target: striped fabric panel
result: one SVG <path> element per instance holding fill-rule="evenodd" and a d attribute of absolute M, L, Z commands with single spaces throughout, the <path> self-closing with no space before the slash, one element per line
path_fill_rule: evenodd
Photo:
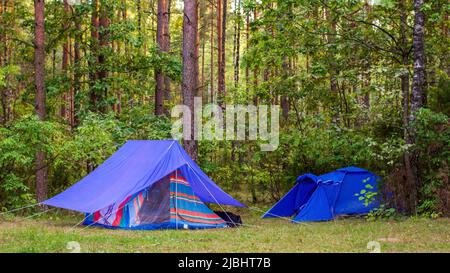
<path fill-rule="evenodd" d="M 210 224 L 222 224 L 224 223 L 223 219 L 222 219 L 215 214 L 213 213 L 201 213 L 195 212 L 188 210 L 183 210 L 181 209 L 175 210 L 175 208 L 171 208 L 170 215 L 171 215 L 171 219 L 175 219 L 178 217 L 179 220 L 187 220 L 191 222 Z M 174 212 L 177 211 L 177 213 Z"/>
<path fill-rule="evenodd" d="M 121 203 L 120 204 L 117 208 L 120 209 L 116 212 L 116 216 L 112 224 L 110 225 L 115 226 L 121 226 L 126 223 L 123 223 L 122 218 L 124 217 L 125 213 L 124 214 L 126 205 L 131 198 L 132 200 L 132 196 L 129 196 Z"/>
<path fill-rule="evenodd" d="M 208 208 L 195 194 L 186 179 L 181 174 L 178 170 L 179 173 L 170 175 L 170 193 L 171 201 L 170 216 L 172 220 L 179 220 L 196 223 L 211 224 L 216 225 L 225 224 L 225 221 Z"/>

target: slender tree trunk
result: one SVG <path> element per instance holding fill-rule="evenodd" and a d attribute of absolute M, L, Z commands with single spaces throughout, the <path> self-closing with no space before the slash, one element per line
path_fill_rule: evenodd
<path fill-rule="evenodd" d="M 426 85 L 425 62 L 425 44 L 424 40 L 425 22 L 425 14 L 421 9 L 425 0 L 415 0 L 414 5 L 415 13 L 413 39 L 414 65 L 414 71 L 412 83 L 411 100 L 411 109 L 410 122 L 415 120 L 414 112 L 418 110 L 423 106 L 426 99 Z"/>
<path fill-rule="evenodd" d="M 197 14 L 197 28 L 195 49 L 194 54 L 197 61 L 197 65 L 195 67 L 196 70 L 195 73 L 197 76 L 197 84 L 194 97 L 195 96 L 201 96 L 201 88 L 199 78 L 200 73 L 199 72 L 199 66 L 200 46 L 200 36 L 201 30 L 200 32 L 201 27 L 200 12 L 201 6 L 198 1 L 197 4 L 197 10 L 196 8 Z M 200 29 L 199 27 L 200 24 Z"/>
<path fill-rule="evenodd" d="M 122 17 L 122 21 L 127 21 L 127 0 L 122 0 L 122 11 L 121 9 Z M 117 97 L 118 103 L 117 108 L 117 112 L 120 114 L 122 111 L 122 90 L 119 90 Z M 126 56 L 126 52 L 128 51 L 128 45 L 127 41 L 124 41 L 123 46 L 124 52 L 124 56 Z"/>
<path fill-rule="evenodd" d="M 222 20 L 221 29 L 222 27 L 221 36 L 221 40 L 222 38 L 221 45 L 221 53 L 220 60 L 221 58 L 220 68 L 219 87 L 219 92 L 218 92 L 221 99 L 219 101 L 219 105 L 224 108 L 224 102 L 226 94 L 225 74 L 226 72 L 226 36 L 227 4 L 227 0 L 222 0 L 223 7 L 222 8 Z"/>
<path fill-rule="evenodd" d="M 167 31 L 167 35 L 168 45 L 167 50 L 169 53 L 170 49 L 170 22 L 171 4 L 171 0 L 167 0 L 168 4 L 167 5 L 167 27 L 168 27 Z M 170 103 L 171 99 L 171 83 L 170 79 L 166 74 L 165 79 L 165 88 L 164 92 L 167 103 Z"/>
<path fill-rule="evenodd" d="M 335 58 L 335 51 L 333 47 L 335 43 L 336 21 L 331 15 L 329 9 L 325 6 L 325 12 L 326 20 L 328 21 L 330 29 L 330 35 L 326 35 L 326 40 L 330 47 L 329 57 L 330 63 L 330 72 L 329 70 L 330 78 L 330 86 L 331 94 L 334 98 L 339 99 L 339 89 L 337 77 L 337 64 Z M 338 109 L 333 109 L 333 121 L 337 123 L 338 115 Z"/>
<path fill-rule="evenodd" d="M 281 104 L 283 120 L 286 122 L 288 120 L 289 110 L 289 103 L 288 96 L 284 94 L 281 97 Z M 289 75 L 289 66 L 288 59 L 287 57 L 283 57 L 282 70 L 283 68 L 282 76 L 286 81 Z"/>
<path fill-rule="evenodd" d="M 223 32 L 222 34 L 223 29 L 222 27 L 223 19 L 222 21 L 223 11 L 223 1 L 225 0 L 217 0 L 217 53 L 218 51 L 217 58 L 217 68 L 218 72 L 217 77 L 218 82 L 217 87 L 217 103 L 222 106 L 222 99 L 223 94 L 222 85 L 224 75 L 222 73 L 222 52 L 223 48 L 222 44 L 223 40 L 222 38 Z"/>
<path fill-rule="evenodd" d="M 246 46 L 247 52 L 249 49 L 250 31 L 250 17 L 248 13 L 246 16 L 246 31 L 245 35 L 246 39 Z M 246 93 L 248 97 L 250 90 L 250 72 L 249 67 L 247 64 L 245 67 L 245 73 L 246 89 Z"/>
<path fill-rule="evenodd" d="M 4 126 L 10 119 L 10 93 L 7 87 L 0 87 L 1 97 L 1 101 L 3 112 L 1 122 Z M 9 63 L 8 56 L 7 51 L 8 53 L 8 44 L 7 40 L 8 40 L 7 34 L 3 32 L 4 33 L 0 33 L 0 42 L 4 50 L 0 54 L 0 66 L 5 66 Z M 0 24 L 5 27 L 9 24 L 3 19 L 6 18 L 3 13 L 7 13 L 7 2 L 2 1 L 0 4 Z"/>
<path fill-rule="evenodd" d="M 71 73 L 69 76 L 70 83 L 69 94 L 69 124 L 72 129 L 74 127 L 75 115 L 75 107 L 74 86 L 74 77 Z M 74 57 L 74 49 L 72 39 L 69 39 L 69 53 L 70 59 L 69 57 L 71 67 L 74 67 L 74 60 L 73 55 Z"/>
<path fill-rule="evenodd" d="M 400 39 L 402 50 L 402 59 L 403 71 L 400 77 L 401 79 L 402 101 L 402 117 L 403 115 L 402 123 L 404 130 L 404 135 L 405 141 L 408 141 L 408 131 L 409 99 L 410 80 L 408 68 L 409 64 L 409 59 L 407 33 L 408 26 L 407 23 L 407 12 L 405 0 L 399 0 L 400 24 Z M 409 151 L 406 151 L 403 156 L 403 160 L 405 168 L 406 180 L 408 184 L 408 189 L 410 186 L 415 184 L 416 175 L 411 165 L 411 156 Z M 414 213 L 414 209 L 412 204 L 415 203 L 415 194 L 411 194 L 410 189 L 406 192 L 401 192 L 402 199 L 409 200 L 407 209 L 409 213 Z"/>
<path fill-rule="evenodd" d="M 214 46 L 214 5 L 215 1 L 211 0 L 210 11 L 210 102 L 213 103 L 214 101 L 214 51 L 215 53 Z"/>
<path fill-rule="evenodd" d="M 258 67 L 255 67 L 253 71 L 253 86 L 254 92 L 253 101 L 254 105 L 258 105 L 258 98 L 257 94 L 258 86 Z M 253 11 L 254 21 L 256 21 L 258 13 L 256 7 L 255 7 Z"/>
<path fill-rule="evenodd" d="M 239 82 L 240 54 L 240 40 L 241 32 L 240 34 L 241 27 L 240 29 L 241 17 L 240 7 L 241 5 L 241 0 L 237 0 L 236 13 L 236 44 L 235 63 L 234 76 L 235 88 L 238 88 Z"/>
<path fill-rule="evenodd" d="M 408 122 L 409 122 L 408 131 L 407 144 L 416 144 L 416 128 L 413 126 L 416 119 L 416 112 L 424 105 L 425 97 L 426 80 L 425 69 L 424 29 L 425 27 L 425 15 L 422 10 L 424 0 L 414 0 L 414 7 L 415 15 L 414 19 L 413 42 L 413 47 L 414 71 L 412 83 L 411 98 L 411 107 Z M 418 151 L 412 150 L 410 157 L 410 168 L 415 178 L 410 183 L 410 205 L 414 213 L 416 211 L 417 203 L 417 195 L 419 184 L 418 157 Z"/>
<path fill-rule="evenodd" d="M 44 0 L 34 0 L 35 22 L 35 39 L 34 43 L 35 49 L 34 59 L 35 85 L 36 94 L 35 99 L 35 110 L 40 120 L 44 121 L 46 118 L 46 102 L 45 79 L 45 12 L 44 14 L 45 6 Z M 46 154 L 44 151 L 38 151 L 36 155 L 36 197 L 38 202 L 41 202 L 47 199 L 48 189 L 47 175 Z"/>
<path fill-rule="evenodd" d="M 75 26 L 76 30 L 74 42 L 74 87 L 73 85 L 74 92 L 73 96 L 74 102 L 74 111 L 72 128 L 78 125 L 78 115 L 80 108 L 80 104 L 77 97 L 81 90 L 81 76 L 82 78 L 81 69 L 81 62 L 80 43 L 82 43 L 82 27 L 80 18 L 76 17 L 75 22 Z"/>
<path fill-rule="evenodd" d="M 166 53 L 170 50 L 169 29 L 169 4 L 167 0 L 159 0 L 158 3 L 157 26 L 157 41 L 159 48 L 160 52 Z M 161 115 L 165 112 L 164 109 L 164 96 L 165 92 L 167 92 L 166 88 L 168 83 L 166 77 L 160 68 L 155 72 L 156 78 L 156 82 L 155 105 L 155 115 Z"/>
<path fill-rule="evenodd" d="M 182 57 L 183 61 L 182 84 L 182 92 L 184 105 L 188 106 L 191 111 L 191 134 L 190 139 L 186 139 L 183 141 L 184 147 L 189 155 L 193 160 L 197 160 L 197 143 L 194 139 L 194 98 L 196 94 L 196 90 L 198 85 L 198 60 L 195 55 L 197 38 L 198 26 L 197 0 L 185 0 L 184 3 L 183 32 L 183 36 Z"/>
<path fill-rule="evenodd" d="M 366 60 L 365 61 L 364 86 L 366 88 L 363 100 L 365 108 L 368 109 L 370 108 L 370 95 L 371 75 L 371 71 L 370 73 L 371 65 L 371 57 L 370 53 L 369 53 Z M 371 9 L 371 7 L 368 1 L 369 0 L 366 0 L 365 6 L 366 16 L 368 18 L 370 17 Z"/>
<path fill-rule="evenodd" d="M 69 76 L 68 75 L 68 70 L 67 72 L 69 60 L 69 37 L 67 34 L 65 37 L 65 42 L 63 43 L 62 50 L 62 71 L 65 77 Z M 61 118 L 66 119 L 67 117 L 67 98 L 68 90 L 64 90 L 63 94 L 61 100 L 62 98 L 60 109 L 60 114 Z M 68 2 L 68 0 L 63 0 L 65 18 L 66 20 L 69 16 L 70 8 Z M 64 32 L 67 32 L 69 28 L 69 24 L 65 22 L 64 27 Z"/>
<path fill-rule="evenodd" d="M 104 101 L 107 96 L 108 90 L 106 86 L 106 82 L 108 75 L 108 71 L 106 67 L 106 60 L 107 56 L 106 53 L 110 45 L 109 38 L 109 27 L 110 23 L 109 14 L 109 7 L 105 0 L 101 1 L 100 12 L 99 24 L 100 28 L 99 37 L 99 44 L 100 48 L 98 58 L 98 63 L 100 67 L 98 74 L 98 80 L 102 83 L 102 87 L 99 93 L 101 100 L 101 105 L 98 109 L 105 114 L 107 110 L 107 106 Z"/>
<path fill-rule="evenodd" d="M 89 106 L 90 110 L 96 110 L 98 105 L 99 100 L 98 91 L 96 87 L 97 76 L 98 57 L 99 35 L 99 27 L 100 29 L 98 14 L 98 0 L 92 0 L 91 3 L 92 12 L 91 15 L 91 31 L 90 48 L 91 58 L 89 58 L 89 64 L 88 62 L 89 67 L 90 79 L 90 90 L 89 94 L 90 104 Z"/>
<path fill-rule="evenodd" d="M 137 12 L 137 26 L 138 34 L 140 37 L 141 33 L 142 18 L 141 11 L 142 9 L 141 0 L 136 0 Z"/>
<path fill-rule="evenodd" d="M 206 47 L 205 37 L 204 33 L 202 33 L 201 38 L 201 45 L 202 49 L 201 58 L 201 85 L 200 83 L 201 90 L 201 94 L 204 101 L 207 96 L 207 92 L 205 92 L 205 45 Z M 204 27 L 203 28 L 204 30 Z"/>

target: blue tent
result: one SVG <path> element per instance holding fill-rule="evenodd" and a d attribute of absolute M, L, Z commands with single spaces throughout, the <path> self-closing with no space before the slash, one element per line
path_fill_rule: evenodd
<path fill-rule="evenodd" d="M 121 148 L 102 164 L 81 180 L 63 192 L 42 203 L 47 205 L 81 212 L 86 214 L 85 224 L 92 225 L 98 225 L 110 228 L 139 229 L 184 228 L 206 228 L 225 227 L 226 223 L 203 203 L 238 206 L 245 206 L 226 193 L 211 180 L 187 154 L 178 142 L 174 140 L 153 141 L 141 140 L 133 140 L 125 143 Z"/>
<path fill-rule="evenodd" d="M 284 217 L 293 217 L 292 222 L 320 221 L 332 220 L 335 216 L 340 215 L 365 214 L 378 206 L 377 201 L 371 203 L 367 205 L 359 198 L 366 192 L 377 192 L 377 185 L 380 178 L 376 175 L 366 170 L 355 167 L 347 167 L 319 176 L 308 174 L 302 175 L 297 178 L 295 186 L 278 202 L 268 211 L 261 218 Z"/>

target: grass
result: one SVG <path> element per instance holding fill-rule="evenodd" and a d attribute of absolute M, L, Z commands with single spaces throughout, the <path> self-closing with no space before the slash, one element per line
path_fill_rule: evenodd
<path fill-rule="evenodd" d="M 71 228 L 82 218 L 50 216 L 34 220 L 30 219 L 16 218 L 0 220 L 0 252 L 71 252 L 67 244 L 72 241 L 79 243 L 81 252 L 244 252 L 369 252 L 367 245 L 370 240 L 380 242 L 381 252 L 450 252 L 450 219 L 444 218 L 434 220 L 419 218 L 410 218 L 399 221 L 381 221 L 369 222 L 363 219 L 345 219 L 328 222 L 297 224 L 293 224 L 283 219 L 260 219 L 257 213 L 241 212 L 242 217 L 247 226 L 239 228 L 200 230 L 179 230 L 139 231 L 110 230 L 91 227 L 87 228 L 81 227 Z"/>

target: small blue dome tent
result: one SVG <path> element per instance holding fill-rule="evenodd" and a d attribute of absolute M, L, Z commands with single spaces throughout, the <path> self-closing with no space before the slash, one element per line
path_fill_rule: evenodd
<path fill-rule="evenodd" d="M 335 216 L 342 215 L 364 214 L 369 212 L 378 206 L 377 201 L 366 204 L 359 198 L 366 192 L 377 192 L 377 185 L 380 178 L 376 175 L 364 169 L 353 167 L 346 167 L 320 176 L 316 176 L 312 174 L 305 174 L 298 177 L 295 185 L 286 195 L 262 216 L 262 218 L 285 217 L 293 217 L 292 222 L 321 221 L 332 220 Z"/>
<path fill-rule="evenodd" d="M 235 206 L 245 206 L 226 193 L 213 182 L 188 155 L 176 140 L 134 140 L 127 142 L 115 153 L 102 164 L 81 180 L 63 192 L 42 203 L 47 205 L 81 212 L 86 214 L 84 225 L 94 225 L 116 229 L 197 229 L 226 227 L 227 223 L 203 203 L 210 203 Z"/>

